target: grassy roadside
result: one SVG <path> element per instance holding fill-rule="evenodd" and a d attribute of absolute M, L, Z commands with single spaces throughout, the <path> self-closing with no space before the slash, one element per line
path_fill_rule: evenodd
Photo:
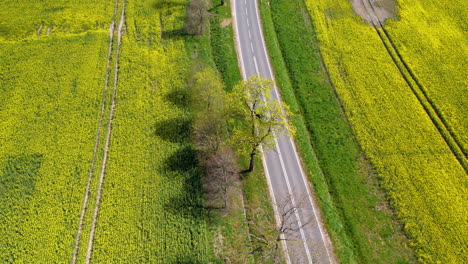
<path fill-rule="evenodd" d="M 226 5 L 220 5 L 220 0 L 213 0 L 213 7 L 210 11 L 212 12 L 213 16 L 211 20 L 210 30 L 211 36 L 211 44 L 213 59 L 218 69 L 221 73 L 224 82 L 228 91 L 241 80 L 241 76 L 237 61 L 236 52 L 233 39 L 233 31 L 231 14 L 230 1 L 226 0 Z"/>
<path fill-rule="evenodd" d="M 385 194 L 379 186 L 379 181 L 373 174 L 372 169 L 362 153 L 347 122 L 333 88 L 328 81 L 326 73 L 322 66 L 314 30 L 303 2 L 295 0 L 276 1 L 271 6 L 262 0 L 260 7 L 267 46 L 275 72 L 276 80 L 285 101 L 297 115 L 292 119 L 297 128 L 296 141 L 315 189 L 328 231 L 333 241 L 338 258 L 343 263 L 406 263 L 415 261 L 414 255 L 407 247 L 407 242 L 385 199 Z"/>
<path fill-rule="evenodd" d="M 228 210 L 207 210 L 207 219 L 211 237 L 207 240 L 214 242 L 209 246 L 214 256 L 212 263 L 264 263 L 250 254 L 252 247 L 249 237 L 250 228 L 247 221 L 259 223 L 264 219 L 259 219 L 256 213 L 260 210 L 273 217 L 273 211 L 269 197 L 269 192 L 261 160 L 257 157 L 255 170 L 244 176 L 240 186 L 231 191 Z M 187 46 L 187 52 L 192 56 L 194 63 L 198 60 L 210 67 L 216 68 L 220 73 L 227 91 L 231 90 L 234 85 L 241 81 L 241 75 L 238 67 L 236 51 L 234 45 L 230 1 L 226 0 L 226 5 L 220 5 L 220 0 L 211 0 L 209 24 L 205 36 L 199 37 L 186 36 Z M 248 167 L 248 161 L 243 157 L 239 157 L 239 163 L 242 169 Z"/>

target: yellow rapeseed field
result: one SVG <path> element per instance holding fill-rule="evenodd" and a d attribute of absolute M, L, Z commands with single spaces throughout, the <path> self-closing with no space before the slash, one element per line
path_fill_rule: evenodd
<path fill-rule="evenodd" d="M 0 16 L 8 19 L 0 24 L 0 263 L 65 263 L 72 262 L 85 193 L 90 193 L 84 217 L 80 243 L 76 255 L 77 263 L 83 263 L 86 258 L 92 220 L 97 218 L 91 263 L 208 263 L 208 234 L 202 202 L 200 174 L 190 139 L 191 112 L 187 106 L 181 91 L 185 89 L 190 63 L 183 31 L 186 1 L 118 0 L 117 25 L 125 2 L 125 25 L 120 49 L 117 43 L 118 30 L 111 39 L 109 33 L 115 1 L 104 0 L 56 1 L 3 1 Z M 112 128 L 98 217 L 93 219 L 100 173 L 104 158 L 104 146 L 110 126 Z M 112 126 L 109 120 L 112 107 L 112 91 L 117 91 Z M 94 169 L 90 172 L 96 137 L 99 143 Z M 97 129 L 102 105 L 103 111 L 102 129 L 98 137 Z M 85 192 L 89 174 L 92 174 L 89 192 Z M 106 71 L 110 75 L 106 90 Z M 109 44 L 114 47 L 108 56 Z M 113 78 L 118 68 L 118 79 Z M 112 90 L 117 79 L 117 89 Z M 106 70 L 108 57 L 110 68 Z M 42 26 L 41 34 L 36 33 Z"/>
<path fill-rule="evenodd" d="M 462 263 L 466 253 L 468 232 L 466 206 L 466 188 L 468 181 L 466 173 L 459 163 L 419 102 L 400 74 L 375 30 L 353 11 L 351 4 L 345 0 L 307 0 L 306 3 L 316 28 L 322 54 L 333 84 L 344 106 L 346 113 L 359 141 L 367 156 L 373 164 L 393 206 L 407 233 L 411 239 L 411 245 L 417 252 L 419 260 L 424 263 Z M 417 76 L 426 83 L 432 82 L 428 72 Z M 417 49 L 417 43 L 413 43 L 411 47 Z"/>
<path fill-rule="evenodd" d="M 468 65 L 468 47 L 466 26 L 468 14 L 468 2 L 461 0 L 457 0 L 448 2 L 431 0 L 399 0 L 399 21 L 390 21 L 386 27 L 389 34 L 410 67 L 424 87 L 429 99 L 433 101 L 439 110 L 460 143 L 466 156 L 468 149 L 468 118 L 466 105 L 468 98 L 468 77 L 465 65 Z"/>

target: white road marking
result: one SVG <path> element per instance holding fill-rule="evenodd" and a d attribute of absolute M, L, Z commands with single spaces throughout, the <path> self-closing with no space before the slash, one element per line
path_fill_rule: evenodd
<path fill-rule="evenodd" d="M 274 193 L 273 187 L 271 181 L 270 175 L 269 174 L 268 167 L 266 163 L 266 159 L 265 154 L 262 147 L 260 145 L 260 151 L 262 154 L 262 162 L 265 169 L 266 176 L 269 189 L 270 193 L 273 198 L 274 203 L 278 202 Z M 280 242 L 283 244 L 287 258 L 287 260 L 286 258 L 287 264 L 291 264 L 292 262 L 291 261 L 289 252 L 287 244 L 285 239 Z M 281 220 L 279 214 L 277 206 L 272 206 L 274 211 L 276 222 L 276 223 L 280 223 Z M 281 234 L 282 238 L 284 239 L 284 234 Z"/>
<path fill-rule="evenodd" d="M 330 263 L 333 263 L 330 256 L 329 249 L 326 242 L 324 237 L 322 228 L 315 209 L 314 204 L 311 199 L 311 195 L 307 183 L 306 185 L 305 175 L 303 171 L 302 165 L 300 164 L 300 160 L 294 143 L 291 138 L 289 138 L 291 143 L 293 147 L 297 162 L 299 165 L 300 170 L 303 182 L 304 182 L 308 195 L 310 201 L 313 209 L 315 219 L 318 225 L 321 237 L 327 254 L 327 258 L 329 259 Z M 269 72 L 272 79 L 275 84 L 276 80 L 272 72 L 271 65 L 267 51 L 265 41 L 263 35 L 263 30 L 261 25 L 259 13 L 257 4 L 255 4 L 255 11 L 259 27 L 262 45 L 267 62 Z M 282 101 L 280 96 L 276 85 L 273 85 L 275 94 L 277 97 L 280 106 L 282 106 Z"/>
<path fill-rule="evenodd" d="M 282 154 L 276 137 L 275 140 L 276 145 L 275 147 L 278 153 L 279 158 L 282 169 L 289 193 L 291 198 L 292 204 L 294 208 L 294 212 L 299 225 L 299 228 L 304 245 L 307 255 L 309 262 L 309 263 L 313 263 L 308 245 L 307 240 L 305 236 L 302 224 L 297 210 L 297 206 L 295 200 L 290 184 L 289 179 L 284 163 L 282 156 Z"/>
<path fill-rule="evenodd" d="M 308 184 L 305 180 L 304 174 L 302 166 L 299 166 L 301 174 L 302 175 L 303 175 L 302 179 L 307 192 L 309 201 L 310 201 L 314 216 L 316 219 L 318 228 L 319 228 L 321 238 L 324 243 L 325 250 L 327 254 L 328 259 L 331 260 L 328 247 L 327 248 L 327 244 L 323 235 L 323 229 L 322 229 L 320 221 L 318 221 L 318 219 L 316 211 L 315 204 L 312 200 L 311 195 Z M 293 148 L 296 159 L 299 163 L 300 160 L 298 156 L 297 150 L 295 145 L 290 136 L 289 138 L 290 142 Z"/>
<path fill-rule="evenodd" d="M 244 61 L 242 54 L 242 45 L 239 38 L 239 27 L 237 18 L 236 13 L 236 8 L 232 8 L 232 13 L 234 21 L 235 21 L 234 26 L 236 42 L 236 46 L 238 50 L 238 57 L 242 75 L 245 80 L 247 78 L 245 66 Z M 259 28 L 260 32 L 260 36 L 263 47 L 264 52 L 267 62 L 268 70 L 271 78 L 275 83 L 275 78 L 272 72 L 271 65 L 266 49 L 265 42 L 263 35 L 263 30 L 261 26 Z M 265 155 L 261 147 L 262 161 L 264 166 L 271 195 L 276 202 L 276 200 L 266 162 Z M 299 165 L 300 171 L 309 197 L 309 201 L 312 201 L 308 186 L 306 183 L 304 174 L 301 165 L 299 161 L 298 154 L 294 144 L 291 138 L 289 138 L 295 153 L 296 159 Z M 283 247 L 287 258 L 287 263 L 290 264 L 291 263 L 290 256 L 286 241 L 282 240 Z M 311 202 L 314 214 L 320 230 L 322 239 L 325 242 L 320 224 L 316 215 L 315 210 L 314 203 Z M 279 93 L 276 85 L 273 85 L 275 94 L 278 99 L 280 105 L 282 105 L 282 101 L 280 99 Z M 274 210 L 276 219 L 279 220 L 279 215 L 276 206 L 272 206 Z M 257 4 L 255 4 L 255 9 L 257 17 L 257 21 L 259 21 L 259 14 Z M 333 263 L 330 258 L 329 251 L 327 247 L 326 243 L 324 243 L 327 253 L 328 258 L 332 264 Z M 249 19 L 247 18 L 246 20 L 249 31 L 249 37 L 251 37 Z M 254 64 L 258 73 L 258 66 L 256 61 L 256 57 L 254 55 Z M 232 6 L 236 7 L 235 0 L 231 0 Z M 247 4 L 247 0 L 244 0 L 244 3 Z"/>
<path fill-rule="evenodd" d="M 249 27 L 248 31 L 249 39 L 251 40 L 252 39 L 250 29 Z"/>
<path fill-rule="evenodd" d="M 235 42 L 235 46 L 238 50 L 237 54 L 238 60 L 238 62 L 240 65 L 241 74 L 244 79 L 246 78 L 245 67 L 244 62 L 242 58 L 242 50 L 240 40 L 239 42 L 238 25 L 237 14 L 236 9 L 235 0 L 231 0 L 231 5 L 235 8 L 231 8 L 232 17 L 234 21 L 233 20 L 234 28 L 233 26 Z M 248 21 L 247 19 L 247 23 L 248 25 Z"/>
<path fill-rule="evenodd" d="M 254 64 L 256 71 L 257 74 L 259 75 L 260 74 L 257 62 L 255 55 L 253 57 Z"/>

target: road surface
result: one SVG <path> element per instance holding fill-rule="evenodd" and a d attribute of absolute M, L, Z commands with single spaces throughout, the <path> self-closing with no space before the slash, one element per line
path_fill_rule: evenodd
<path fill-rule="evenodd" d="M 330 243 L 316 213 L 317 209 L 313 200 L 292 139 L 283 135 L 277 138 L 276 147 L 263 153 L 263 160 L 268 183 L 272 197 L 275 203 L 275 211 L 277 222 L 284 218 L 280 215 L 289 208 L 299 208 L 287 218 L 287 226 L 295 230 L 285 233 L 286 240 L 283 244 L 287 263 L 334 263 L 331 257 Z M 265 45 L 260 24 L 259 13 L 256 0 L 231 0 L 237 50 L 242 74 L 244 79 L 257 74 L 268 79 L 274 80 Z M 271 92 L 271 97 L 276 100 L 280 99 L 276 86 Z"/>

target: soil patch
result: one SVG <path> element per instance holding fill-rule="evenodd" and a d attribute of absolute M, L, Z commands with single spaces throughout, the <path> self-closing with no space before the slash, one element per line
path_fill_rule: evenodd
<path fill-rule="evenodd" d="M 43 24 L 42 23 L 37 31 L 37 36 L 40 36 L 43 28 Z"/>
<path fill-rule="evenodd" d="M 225 18 L 227 19 L 223 19 L 221 23 L 221 27 L 223 27 L 223 28 L 231 24 L 232 20 L 231 18 Z"/>
<path fill-rule="evenodd" d="M 395 0 L 351 0 L 353 7 L 354 11 L 369 23 L 376 26 L 380 26 L 380 24 L 384 24 L 385 20 L 388 19 L 393 18 L 397 16 L 397 5 Z"/>

